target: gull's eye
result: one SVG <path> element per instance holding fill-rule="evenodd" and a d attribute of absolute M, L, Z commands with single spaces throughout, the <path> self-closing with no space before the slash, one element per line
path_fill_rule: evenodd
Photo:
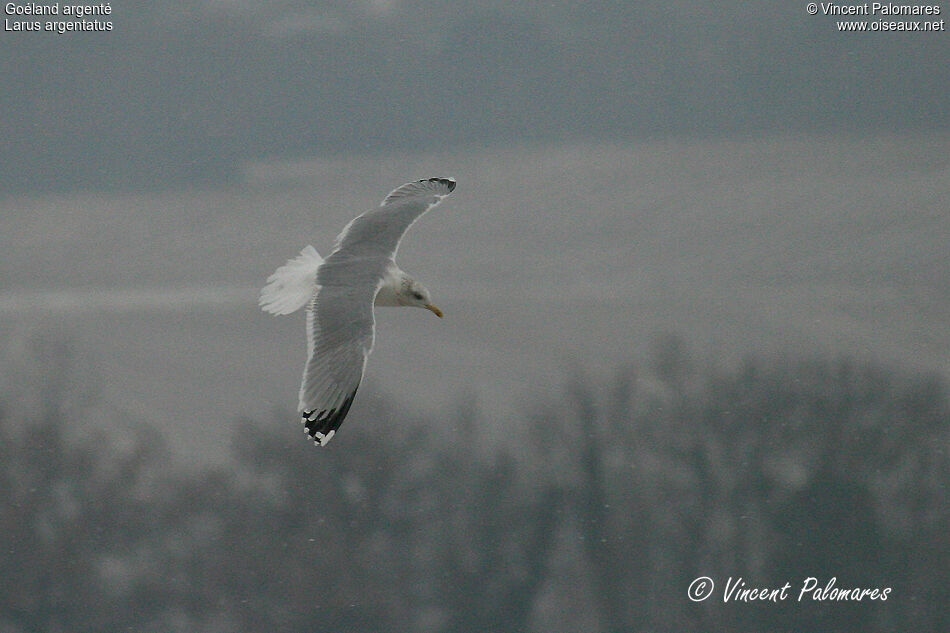
<path fill-rule="evenodd" d="M 423 295 L 417 292 L 413 292 L 412 294 L 415 299 L 420 301 L 423 300 Z"/>

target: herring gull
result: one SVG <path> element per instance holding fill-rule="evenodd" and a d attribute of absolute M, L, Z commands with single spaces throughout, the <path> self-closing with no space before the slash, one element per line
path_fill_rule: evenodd
<path fill-rule="evenodd" d="M 441 318 L 443 312 L 432 304 L 428 290 L 399 268 L 394 260 L 400 240 L 413 222 L 455 190 L 456 182 L 450 178 L 429 178 L 405 184 L 392 191 L 378 207 L 351 220 L 336 239 L 333 251 L 325 260 L 309 245 L 270 276 L 261 292 L 259 303 L 264 311 L 277 315 L 289 314 L 307 305 L 306 321 L 308 354 L 299 394 L 299 410 L 307 435 L 319 446 L 324 446 L 332 439 L 350 409 L 375 340 L 374 305 L 426 308 Z"/>

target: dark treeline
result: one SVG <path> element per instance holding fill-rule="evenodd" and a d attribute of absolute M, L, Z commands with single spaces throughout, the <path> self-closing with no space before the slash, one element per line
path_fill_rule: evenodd
<path fill-rule="evenodd" d="M 286 418 L 234 425 L 233 465 L 195 474 L 168 475 L 162 445 L 148 427 L 120 450 L 104 436 L 79 442 L 54 392 L 48 408 L 27 416 L 11 405 L 0 410 L 0 629 L 7 633 L 62 631 L 630 631 L 947 631 L 950 577 L 948 424 L 950 411 L 943 382 L 846 360 L 804 362 L 751 360 L 734 369 L 697 369 L 674 338 L 659 346 L 646 368 L 621 371 L 603 385 L 575 373 L 559 397 L 541 403 L 511 425 L 511 437 L 499 450 L 482 442 L 479 412 L 463 404 L 454 419 L 424 424 L 370 396 L 329 449 L 315 450 Z M 800 586 L 811 575 L 824 587 L 835 576 L 838 588 L 893 588 L 886 601 L 837 602 L 798 599 Z M 791 585 L 787 600 L 777 603 L 723 603 L 722 585 L 731 577 L 757 587 Z M 693 603 L 686 594 L 692 580 L 705 575 L 718 584 L 710 600 Z"/>

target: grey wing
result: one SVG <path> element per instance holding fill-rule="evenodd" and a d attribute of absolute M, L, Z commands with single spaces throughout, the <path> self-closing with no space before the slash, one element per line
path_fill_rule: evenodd
<path fill-rule="evenodd" d="M 316 293 L 308 306 L 307 320 L 308 357 L 304 370 L 299 397 L 299 409 L 308 436 L 318 445 L 322 446 L 329 442 L 342 423 L 349 410 L 361 381 L 367 358 L 372 349 L 375 335 L 373 301 L 378 287 L 363 284 L 355 288 L 340 286 L 325 286 Z"/>
<path fill-rule="evenodd" d="M 405 184 L 392 191 L 383 201 L 379 207 L 357 217 L 348 224 L 337 238 L 335 250 L 344 252 L 349 256 L 380 256 L 388 258 L 394 257 L 401 238 L 413 222 L 447 196 L 455 189 L 456 183 L 452 178 L 429 178 Z"/>

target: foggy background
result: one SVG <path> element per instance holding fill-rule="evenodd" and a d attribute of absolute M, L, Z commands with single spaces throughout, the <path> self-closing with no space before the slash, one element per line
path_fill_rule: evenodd
<path fill-rule="evenodd" d="M 0 33 L 0 411 L 4 544 L 0 630 L 411 630 L 415 631 L 892 630 L 898 621 L 928 632 L 946 629 L 948 433 L 946 382 L 950 366 L 950 129 L 950 44 L 945 33 L 838 33 L 833 16 L 808 16 L 802 2 L 688 3 L 230 2 L 114 2 L 111 33 Z M 359 396 L 338 437 L 323 451 L 306 445 L 294 412 L 305 349 L 302 314 L 273 318 L 255 307 L 265 277 L 309 242 L 326 256 L 341 226 L 404 182 L 430 176 L 455 176 L 457 191 L 407 233 L 398 263 L 429 288 L 446 319 L 411 310 L 378 310 L 376 346 Z M 894 587 L 888 602 L 833 605 L 692 603 L 685 590 L 697 576 L 742 577 L 752 586 L 837 576 L 839 586 Z"/>
<path fill-rule="evenodd" d="M 731 137 L 783 133 L 847 133 L 862 136 L 900 131 L 934 132 L 948 128 L 945 109 L 950 70 L 946 37 L 941 33 L 839 34 L 832 16 L 809 16 L 802 6 L 777 1 L 701 5 L 691 2 L 477 2 L 383 0 L 330 2 L 222 0 L 144 1 L 113 3 L 113 32 L 57 37 L 5 32 L 1 62 L 7 88 L 2 97 L 4 153 L 0 181 L 5 191 L 149 188 L 163 190 L 182 182 L 215 185 L 240 180 L 240 167 L 249 160 L 375 153 L 397 149 L 416 151 L 537 143 L 680 137 Z"/>

